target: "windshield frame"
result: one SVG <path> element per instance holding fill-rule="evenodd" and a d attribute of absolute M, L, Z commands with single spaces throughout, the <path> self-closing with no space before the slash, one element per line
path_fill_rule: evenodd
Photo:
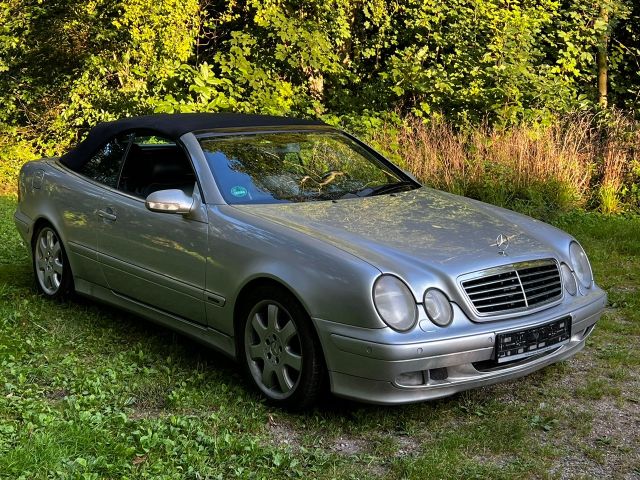
<path fill-rule="evenodd" d="M 195 131 L 190 133 L 194 136 L 204 158 L 206 154 L 200 141 L 217 137 L 253 136 L 257 135 L 297 133 L 323 133 L 343 136 L 354 143 L 395 174 L 401 182 L 411 183 L 415 190 L 424 186 L 412 176 L 392 162 L 379 152 L 368 145 L 355 136 L 337 128 L 326 125 L 316 125 L 312 126 L 257 127 L 250 129 L 243 127 Z M 279 203 L 229 203 L 222 194 L 220 185 L 213 170 L 207 161 L 204 162 L 214 182 L 222 204 L 233 206 L 279 205 Z M 348 199 L 334 200 L 325 199 L 321 200 L 313 200 L 321 202 L 350 200 Z M 288 206 L 292 203 L 282 203 Z M 308 203 L 306 202 L 292 202 L 296 203 Z"/>

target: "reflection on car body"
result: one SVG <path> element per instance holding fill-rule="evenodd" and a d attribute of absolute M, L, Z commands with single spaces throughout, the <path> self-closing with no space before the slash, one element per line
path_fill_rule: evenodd
<path fill-rule="evenodd" d="M 137 117 L 98 125 L 88 133 L 87 139 L 61 158 L 44 159 L 26 164 L 20 173 L 16 226 L 31 250 L 38 287 L 49 298 L 65 297 L 73 291 L 120 307 L 181 331 L 237 359 L 259 391 L 270 401 L 296 409 L 310 406 L 327 383 L 336 395 L 380 404 L 407 403 L 446 396 L 463 390 L 516 378 L 576 354 L 584 345 L 604 307 L 607 296 L 594 282 L 587 256 L 573 237 L 551 226 L 501 208 L 427 188 L 354 137 L 316 121 L 277 117 L 224 114 L 184 114 Z"/>

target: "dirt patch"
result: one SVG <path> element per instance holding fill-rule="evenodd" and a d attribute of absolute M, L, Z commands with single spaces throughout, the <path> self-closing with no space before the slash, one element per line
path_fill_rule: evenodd
<path fill-rule="evenodd" d="M 422 444 L 418 439 L 408 436 L 404 435 L 402 436 L 395 436 L 395 440 L 398 444 L 398 449 L 396 453 L 396 457 L 400 457 L 411 456 L 419 452 Z"/>
<path fill-rule="evenodd" d="M 69 395 L 71 393 L 66 389 L 58 389 L 47 392 L 46 395 L 45 393 L 46 398 L 54 402 L 61 401 Z"/>
<path fill-rule="evenodd" d="M 269 434 L 269 438 L 271 443 L 278 446 L 287 446 L 295 450 L 297 450 L 300 446 L 300 435 L 295 428 L 285 421 L 280 419 L 274 419 L 273 417 L 269 416 L 267 427 Z"/>
<path fill-rule="evenodd" d="M 158 408 L 134 408 L 133 412 L 127 416 L 129 419 L 135 421 L 147 419 L 154 419 L 163 417 L 165 414 L 163 410 Z"/>
<path fill-rule="evenodd" d="M 572 478 L 587 474 L 599 478 L 640 478 L 640 438 L 638 433 L 640 429 L 640 409 L 622 410 L 610 402 L 597 401 L 587 409 L 591 414 L 596 413 L 592 423 L 592 430 L 588 437 L 577 444 L 573 444 L 571 453 L 558 461 L 552 470 L 562 478 Z"/>
<path fill-rule="evenodd" d="M 631 372 L 631 376 L 624 381 L 618 382 L 621 392 L 620 396 L 606 396 L 600 399 L 568 398 L 563 407 L 573 414 L 577 426 L 587 418 L 591 419 L 591 431 L 580 439 L 570 431 L 556 440 L 557 446 L 569 453 L 554 462 L 550 472 L 564 479 L 586 476 L 597 478 L 607 478 L 640 479 L 640 404 L 637 397 L 640 387 L 638 376 Z M 584 380 L 585 376 L 594 373 L 594 362 L 586 356 L 579 356 L 571 361 L 571 374 L 564 377 L 561 384 L 575 391 Z"/>
<path fill-rule="evenodd" d="M 357 455 L 367 450 L 368 444 L 366 441 L 357 438 L 345 436 L 341 436 L 335 439 L 330 449 L 334 452 L 345 455 Z"/>

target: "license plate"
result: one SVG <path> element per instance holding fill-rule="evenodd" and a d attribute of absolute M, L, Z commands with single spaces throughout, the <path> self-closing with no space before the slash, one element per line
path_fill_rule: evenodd
<path fill-rule="evenodd" d="M 566 317 L 541 326 L 507 333 L 498 334 L 496 337 L 496 359 L 498 363 L 503 363 L 520 359 L 541 353 L 545 351 L 553 349 L 569 341 L 571 334 L 571 317 Z"/>

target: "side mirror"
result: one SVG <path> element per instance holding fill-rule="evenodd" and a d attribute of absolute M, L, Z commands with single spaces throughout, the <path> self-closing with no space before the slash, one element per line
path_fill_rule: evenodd
<path fill-rule="evenodd" d="M 193 196 L 186 195 L 182 190 L 176 189 L 168 189 L 166 190 L 160 190 L 152 193 L 146 198 L 145 203 L 146 208 L 153 212 L 166 213 L 188 214 L 191 210 L 194 202 Z"/>

